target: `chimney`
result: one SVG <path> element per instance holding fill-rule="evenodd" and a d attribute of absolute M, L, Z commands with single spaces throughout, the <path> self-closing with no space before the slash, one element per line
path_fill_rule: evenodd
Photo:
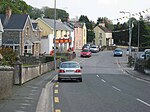
<path fill-rule="evenodd" d="M 9 5 L 6 9 L 6 12 L 5 13 L 7 18 L 9 19 L 11 15 L 12 11 Z"/>
<path fill-rule="evenodd" d="M 105 23 L 102 21 L 103 22 L 99 23 L 99 26 L 101 26 L 105 27 Z"/>
<path fill-rule="evenodd" d="M 5 13 L 5 17 L 4 24 L 5 26 L 7 24 L 11 16 L 12 11 L 9 5 L 6 9 Z"/>

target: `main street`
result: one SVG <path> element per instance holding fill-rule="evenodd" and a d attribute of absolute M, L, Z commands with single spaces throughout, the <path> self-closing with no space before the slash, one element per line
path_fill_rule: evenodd
<path fill-rule="evenodd" d="M 150 83 L 132 76 L 125 72 L 125 70 L 129 68 L 127 68 L 122 66 L 122 64 L 126 64 L 127 62 L 127 57 L 124 52 L 123 57 L 113 57 L 113 52 L 111 51 L 103 51 L 101 52 L 92 54 L 92 57 L 88 58 L 80 58 L 78 53 L 76 58 L 75 60 L 79 62 L 83 67 L 83 81 L 82 83 L 73 81 L 73 82 L 69 81 L 65 81 L 60 83 L 56 82 L 54 85 L 53 90 L 53 107 L 55 112 L 150 112 Z"/>

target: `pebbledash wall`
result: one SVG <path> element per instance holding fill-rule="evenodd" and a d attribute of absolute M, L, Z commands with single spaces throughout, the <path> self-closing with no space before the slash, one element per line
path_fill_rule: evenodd
<path fill-rule="evenodd" d="M 14 69 L 10 67 L 4 66 L 0 66 L 0 99 L 4 99 L 8 97 L 8 95 L 9 97 L 12 92 L 13 82 L 13 71 Z"/>
<path fill-rule="evenodd" d="M 18 63 L 14 64 L 14 68 L 8 67 L 0 67 L 0 99 L 4 99 L 10 96 L 12 92 L 13 85 L 20 85 L 39 76 L 40 76 L 45 73 L 49 71 L 54 69 L 54 62 L 52 61 L 53 62 L 44 63 L 40 63 L 34 66 L 26 67 L 22 67 L 22 64 Z M 57 60 L 56 62 L 56 66 L 58 66 L 60 62 L 60 60 Z"/>

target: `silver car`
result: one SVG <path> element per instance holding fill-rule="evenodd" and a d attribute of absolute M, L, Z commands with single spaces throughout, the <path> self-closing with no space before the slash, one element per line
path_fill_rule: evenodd
<path fill-rule="evenodd" d="M 60 82 L 64 79 L 76 79 L 80 81 L 81 83 L 82 81 L 82 68 L 78 62 L 72 61 L 68 61 L 64 62 L 61 62 L 60 66 L 58 68 L 58 82 Z"/>

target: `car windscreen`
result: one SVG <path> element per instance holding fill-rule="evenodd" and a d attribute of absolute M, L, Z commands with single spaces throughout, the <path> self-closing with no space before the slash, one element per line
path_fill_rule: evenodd
<path fill-rule="evenodd" d="M 115 50 L 115 52 L 123 52 L 120 50 Z"/>
<path fill-rule="evenodd" d="M 60 67 L 63 68 L 79 68 L 80 66 L 76 63 L 62 63 Z"/>

